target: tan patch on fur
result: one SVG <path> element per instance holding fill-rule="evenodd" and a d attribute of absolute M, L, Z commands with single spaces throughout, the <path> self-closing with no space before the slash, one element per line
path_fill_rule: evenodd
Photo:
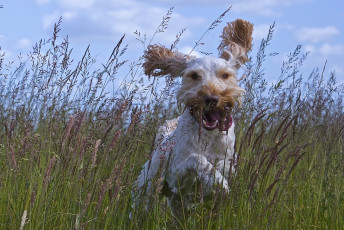
<path fill-rule="evenodd" d="M 143 65 L 144 69 L 146 75 L 151 76 L 160 76 L 169 75 L 173 77 L 181 76 L 184 70 L 186 69 L 187 65 L 186 63 L 189 58 L 188 56 L 175 51 L 175 52 L 162 46 L 156 45 L 150 45 L 144 53 L 144 57 L 145 61 Z"/>
<path fill-rule="evenodd" d="M 224 27 L 223 32 L 221 36 L 222 40 L 218 48 L 220 57 L 228 61 L 232 56 L 238 59 L 239 62 L 237 68 L 241 67 L 240 66 L 240 62 L 242 65 L 248 61 L 247 53 L 251 50 L 252 46 L 252 40 L 253 24 L 249 22 L 242 19 L 238 19 L 234 21 L 229 23 Z"/>

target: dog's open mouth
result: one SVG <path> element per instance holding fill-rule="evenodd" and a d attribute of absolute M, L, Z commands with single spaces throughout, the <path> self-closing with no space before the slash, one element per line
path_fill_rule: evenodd
<path fill-rule="evenodd" d="M 232 125 L 232 117 L 229 111 L 223 112 L 222 113 L 214 109 L 210 109 L 212 110 L 206 110 L 202 111 L 202 118 L 201 122 L 204 129 L 209 130 L 213 130 L 218 128 L 221 131 L 227 131 Z"/>

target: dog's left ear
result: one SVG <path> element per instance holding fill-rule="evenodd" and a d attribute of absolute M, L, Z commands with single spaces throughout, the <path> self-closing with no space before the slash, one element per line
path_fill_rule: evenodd
<path fill-rule="evenodd" d="M 252 46 L 252 40 L 253 24 L 249 22 L 242 19 L 238 19 L 234 21 L 229 23 L 224 27 L 223 32 L 221 36 L 222 40 L 218 48 L 220 57 L 226 60 L 235 62 L 234 66 L 238 69 L 240 66 L 248 61 L 247 53 L 251 50 Z"/>
<path fill-rule="evenodd" d="M 187 67 L 187 61 L 191 58 L 188 56 L 183 54 L 176 51 L 171 51 L 171 50 L 159 45 L 149 45 L 145 51 L 144 56 L 145 62 L 143 63 L 143 67 L 146 75 L 151 76 L 155 76 L 153 77 L 160 76 L 168 75 L 174 77 L 181 76 L 183 72 Z"/>

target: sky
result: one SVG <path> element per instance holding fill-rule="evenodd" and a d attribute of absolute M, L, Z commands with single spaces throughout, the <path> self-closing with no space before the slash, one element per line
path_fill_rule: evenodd
<path fill-rule="evenodd" d="M 275 32 L 268 51 L 280 53 L 276 56 L 268 57 L 265 68 L 269 79 L 273 81 L 277 77 L 283 61 L 298 45 L 302 45 L 302 52 L 310 52 L 308 58 L 302 69 L 305 75 L 309 74 L 315 66 L 321 68 L 327 60 L 326 72 L 335 71 L 338 81 L 344 83 L 344 0 L 338 0 L 205 0 L 116 0 L 0 0 L 0 28 L 0 45 L 2 52 L 6 52 L 6 60 L 15 60 L 19 53 L 23 56 L 31 50 L 33 45 L 42 38 L 49 38 L 52 34 L 54 24 L 62 17 L 60 37 L 68 36 L 69 40 L 74 50 L 74 59 L 80 59 L 83 52 L 90 43 L 92 55 L 100 62 L 105 62 L 122 35 L 126 35 L 124 43 L 128 45 L 128 50 L 123 58 L 133 60 L 142 54 L 144 48 L 137 38 L 135 31 L 140 31 L 141 37 L 146 33 L 148 41 L 170 7 L 174 7 L 168 27 L 165 32 L 157 35 L 153 42 L 169 47 L 173 42 L 180 31 L 185 30 L 177 47 L 179 51 L 187 53 L 215 19 L 231 5 L 231 9 L 226 15 L 220 25 L 207 33 L 203 40 L 204 45 L 198 46 L 194 55 L 200 55 L 200 51 L 217 54 L 217 47 L 220 41 L 219 36 L 226 22 L 241 18 L 254 23 L 254 49 L 252 53 L 258 48 L 262 38 L 266 37 L 270 24 L 276 23 Z"/>

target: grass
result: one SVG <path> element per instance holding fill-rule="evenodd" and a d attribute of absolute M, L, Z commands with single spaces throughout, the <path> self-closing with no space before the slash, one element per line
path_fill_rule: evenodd
<path fill-rule="evenodd" d="M 236 174 L 230 177 L 231 192 L 227 196 L 218 192 L 211 201 L 204 202 L 198 197 L 199 201 L 188 217 L 176 222 L 164 199 L 160 198 L 157 190 L 151 203 L 152 207 L 147 213 L 142 206 L 135 210 L 131 210 L 130 190 L 139 173 L 144 162 L 149 159 L 156 131 L 163 121 L 178 115 L 173 93 L 179 82 L 168 81 L 164 86 L 160 86 L 162 80 L 144 81 L 141 72 L 142 59 L 132 62 L 120 60 L 126 49 L 123 45 L 124 37 L 119 40 L 107 62 L 99 67 L 87 48 L 82 58 L 77 62 L 71 59 L 71 49 L 67 38 L 58 39 L 61 20 L 55 25 L 53 36 L 49 39 L 37 42 L 27 59 L 21 58 L 19 66 L 4 61 L 5 53 L 0 53 L 0 229 L 341 229 L 344 224 L 344 161 L 343 146 L 344 132 L 343 85 L 337 84 L 334 72 L 324 77 L 324 69 L 315 68 L 306 81 L 299 69 L 307 58 L 299 46 L 288 56 L 288 60 L 282 63 L 280 75 L 275 84 L 270 87 L 264 77 L 264 67 L 269 57 L 266 53 L 273 34 L 273 24 L 268 35 L 262 42 L 258 52 L 247 65 L 249 73 L 241 83 L 247 92 L 243 107 L 236 114 Z M 127 76 L 117 88 L 108 93 L 108 88 L 117 81 L 117 70 L 129 63 L 130 69 Z M 155 35 L 165 30 L 173 9 L 170 9 L 148 44 L 152 42 Z M 207 32 L 219 24 L 228 10 L 209 26 Z M 146 37 L 137 32 L 138 39 L 145 47 L 147 43 Z M 181 32 L 171 47 L 177 46 Z M 129 211 L 133 212 L 133 218 L 129 219 Z"/>

